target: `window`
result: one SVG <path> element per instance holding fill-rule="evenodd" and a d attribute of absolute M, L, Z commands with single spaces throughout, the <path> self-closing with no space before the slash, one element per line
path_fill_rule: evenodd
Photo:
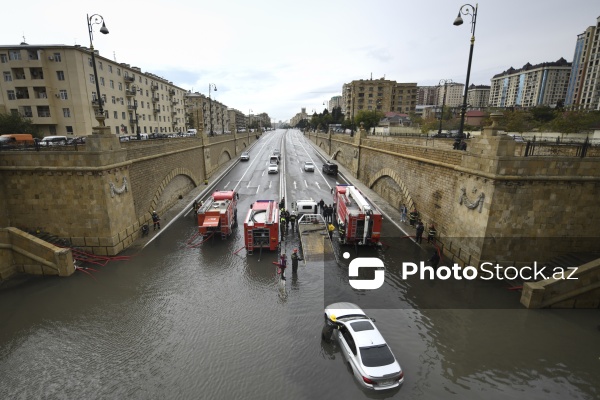
<path fill-rule="evenodd" d="M 119 112 L 115 111 L 113 113 L 113 118 L 116 119 L 118 118 L 118 113 Z"/>
<path fill-rule="evenodd" d="M 71 126 L 66 126 L 66 130 L 67 134 L 72 135 L 73 135 L 73 127 Z"/>
<path fill-rule="evenodd" d="M 7 94 L 8 100 L 16 100 L 16 98 L 15 91 L 13 90 L 7 90 Z"/>
<path fill-rule="evenodd" d="M 57 79 L 60 81 L 64 81 L 65 80 L 64 71 L 56 71 L 57 75 Z"/>
<path fill-rule="evenodd" d="M 107 98 L 105 94 L 102 94 L 102 104 L 106 104 Z"/>
<path fill-rule="evenodd" d="M 121 69 L 119 68 L 117 68 L 117 75 L 120 76 L 121 76 Z"/>
<path fill-rule="evenodd" d="M 103 86 L 105 86 L 105 81 L 103 77 L 100 77 L 100 84 Z"/>
<path fill-rule="evenodd" d="M 126 118 L 126 113 L 124 112 L 122 112 L 122 119 L 125 120 Z"/>
<path fill-rule="evenodd" d="M 112 104 L 116 104 L 116 100 L 115 96 L 111 96 L 111 100 Z"/>
<path fill-rule="evenodd" d="M 139 103 L 141 104 L 141 108 L 144 108 L 144 102 L 142 101 Z"/>
<path fill-rule="evenodd" d="M 116 126 L 115 129 L 115 134 L 118 135 L 119 135 L 120 131 L 120 127 L 118 126 Z"/>
<path fill-rule="evenodd" d="M 71 117 L 70 110 L 69 108 L 65 108 L 61 109 L 63 110 L 63 115 L 65 118 L 69 118 Z"/>
<path fill-rule="evenodd" d="M 5 63 L 9 61 L 8 60 L 7 54 L 3 53 L 4 54 L 0 54 L 0 61 L 1 63 Z"/>
<path fill-rule="evenodd" d="M 12 60 L 21 60 L 21 55 L 19 50 L 9 50 L 9 59 Z"/>
<path fill-rule="evenodd" d="M 113 71 L 113 69 L 111 65 L 110 66 L 109 64 L 108 69 L 111 74 Z"/>
<path fill-rule="evenodd" d="M 50 117 L 50 110 L 49 106 L 37 106 L 37 111 L 38 117 Z"/>
<path fill-rule="evenodd" d="M 6 71 L 3 73 L 4 79 L 5 82 L 9 82 L 12 81 L 12 76 L 10 71 Z"/>
<path fill-rule="evenodd" d="M 90 67 L 93 67 L 92 59 L 90 56 L 88 59 L 88 63 Z"/>
<path fill-rule="evenodd" d="M 103 70 L 103 63 L 100 61 L 99 60 L 98 65 L 99 69 L 102 70 Z"/>
<path fill-rule="evenodd" d="M 66 100 L 68 99 L 68 95 L 66 90 L 60 90 L 60 97 L 62 100 Z"/>
<path fill-rule="evenodd" d="M 97 96 L 96 92 L 92 92 L 92 100 L 95 101 L 97 100 Z"/>
<path fill-rule="evenodd" d="M 109 84 L 110 88 L 114 89 L 114 81 L 112 80 L 110 80 Z"/>
<path fill-rule="evenodd" d="M 22 109 L 22 115 L 29 118 L 33 117 L 31 106 L 23 106 Z"/>
<path fill-rule="evenodd" d="M 95 84 L 95 79 L 93 74 L 91 74 L 89 75 L 90 83 Z"/>
<path fill-rule="evenodd" d="M 122 83 L 119 82 L 118 85 L 118 90 L 120 91 L 124 90 L 122 88 Z"/>
<path fill-rule="evenodd" d="M 61 54 L 59 53 L 54 53 L 53 56 L 55 62 L 61 62 Z"/>
<path fill-rule="evenodd" d="M 123 105 L 124 105 L 124 100 L 122 96 L 120 99 L 120 104 Z"/>

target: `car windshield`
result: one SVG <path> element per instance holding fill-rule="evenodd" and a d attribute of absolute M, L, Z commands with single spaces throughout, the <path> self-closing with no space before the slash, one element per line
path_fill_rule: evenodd
<path fill-rule="evenodd" d="M 307 166 L 311 166 L 314 164 L 311 162 L 305 162 L 305 165 Z"/>
<path fill-rule="evenodd" d="M 393 355 L 387 344 L 377 346 L 369 347 L 360 347 L 360 353 L 363 365 L 367 367 L 377 367 L 392 364 L 395 360 Z"/>

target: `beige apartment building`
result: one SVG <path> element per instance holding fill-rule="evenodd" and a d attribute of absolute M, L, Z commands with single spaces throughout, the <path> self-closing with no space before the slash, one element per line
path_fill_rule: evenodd
<path fill-rule="evenodd" d="M 342 98 L 343 110 L 347 119 L 353 119 L 360 110 L 378 110 L 382 112 L 396 112 L 407 113 L 414 112 L 417 104 L 417 99 L 418 89 L 416 83 L 398 83 L 395 81 L 382 79 L 356 80 L 343 85 L 342 94 Z"/>
<path fill-rule="evenodd" d="M 437 103 L 435 104 L 441 106 L 444 102 L 444 92 L 445 94 L 445 106 L 449 108 L 460 108 L 463 102 L 464 90 L 465 85 L 462 83 L 453 83 L 455 82 L 444 85 L 439 85 L 437 88 L 436 99 Z"/>
<path fill-rule="evenodd" d="M 484 109 L 488 107 L 490 91 L 490 86 L 484 85 L 477 85 L 471 84 L 469 88 L 467 95 L 467 99 L 468 109 L 473 109 L 480 110 Z"/>
<path fill-rule="evenodd" d="M 555 62 L 547 62 L 535 65 L 528 63 L 521 68 L 516 70 L 512 68 L 494 76 L 491 81 L 489 107 L 520 107 L 553 106 L 565 101 L 571 70 L 571 63 L 567 62 L 563 57 Z"/>
<path fill-rule="evenodd" d="M 598 17 L 594 26 L 589 26 L 583 33 L 578 35 L 576 43 L 566 100 L 565 104 L 573 107 L 577 109 L 596 110 L 600 110 L 600 17 Z"/>
<path fill-rule="evenodd" d="M 20 114 L 31 119 L 43 135 L 85 136 L 92 133 L 92 127 L 97 126 L 95 111 L 99 105 L 90 49 L 82 46 L 52 45 L 30 45 L 22 43 L 16 46 L 0 45 L 0 68 L 2 75 L 0 82 L 0 112 Z M 172 133 L 186 131 L 184 97 L 186 91 L 167 80 L 151 73 L 142 72 L 140 68 L 123 63 L 118 63 L 102 56 L 96 51 L 95 55 L 100 91 L 103 103 L 106 124 L 114 134 L 134 134 L 138 128 L 141 133 Z"/>
<path fill-rule="evenodd" d="M 231 133 L 233 127 L 231 124 L 231 116 L 228 108 L 223 104 L 198 92 L 193 93 L 189 92 L 185 94 L 186 106 L 186 119 L 188 127 L 196 129 L 200 132 L 219 134 Z"/>

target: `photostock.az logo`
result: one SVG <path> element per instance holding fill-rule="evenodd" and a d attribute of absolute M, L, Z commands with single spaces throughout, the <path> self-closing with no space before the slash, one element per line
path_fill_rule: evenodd
<path fill-rule="evenodd" d="M 348 271 L 350 284 L 354 289 L 365 290 L 374 290 L 379 288 L 383 285 L 385 274 L 383 261 L 378 258 L 370 257 L 360 257 L 354 259 L 350 262 Z M 361 279 L 363 280 L 351 279 L 358 277 L 360 268 L 369 268 L 374 269 L 374 279 Z M 346 252 L 342 255 L 346 259 L 350 258 L 350 254 Z"/>

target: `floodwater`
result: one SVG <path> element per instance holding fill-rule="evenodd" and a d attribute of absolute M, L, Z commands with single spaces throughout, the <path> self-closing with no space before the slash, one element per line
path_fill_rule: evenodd
<path fill-rule="evenodd" d="M 278 254 L 267 252 L 246 257 L 241 227 L 227 240 L 213 239 L 196 248 L 186 244 L 196 231 L 194 219 L 189 215 L 175 221 L 142 250 L 124 252 L 130 259 L 112 262 L 87 274 L 79 272 L 68 278 L 27 278 L 0 287 L 0 399 L 97 399 L 351 399 L 374 398 L 435 399 L 600 399 L 600 314 L 598 310 L 523 310 L 519 304 L 519 294 L 494 285 L 448 286 L 399 281 L 396 273 L 402 260 L 422 260 L 427 254 L 408 240 L 388 239 L 393 246 L 359 254 L 382 257 L 390 271 L 381 295 L 370 304 L 368 296 L 348 287 L 345 264 L 301 265 L 298 274 L 280 285 L 273 262 Z M 320 340 L 325 303 L 342 300 L 373 305 L 366 308 L 406 373 L 402 388 L 381 394 L 362 390 L 349 372 L 336 345 Z M 242 192 L 239 207 L 240 222 L 253 199 Z M 298 244 L 298 238 L 289 235 L 283 247 L 288 255 Z M 389 225 L 384 227 L 384 234 L 397 236 Z M 473 307 L 465 307 L 460 298 L 469 300 Z"/>

